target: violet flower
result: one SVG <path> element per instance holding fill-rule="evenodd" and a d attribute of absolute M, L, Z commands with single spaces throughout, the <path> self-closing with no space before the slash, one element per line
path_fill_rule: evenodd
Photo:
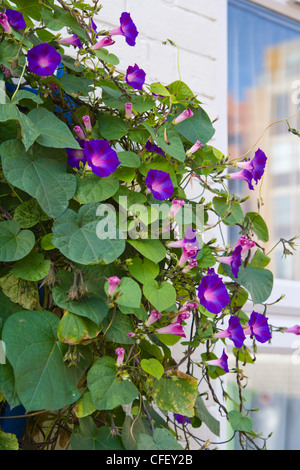
<path fill-rule="evenodd" d="M 81 146 L 81 150 L 77 149 L 67 148 L 65 149 L 67 153 L 68 159 L 67 161 L 68 165 L 74 168 L 80 169 L 80 163 L 84 166 L 86 163 L 86 158 L 85 158 L 83 149 L 84 147 L 84 142 L 79 139 L 76 139 L 80 146 Z"/>
<path fill-rule="evenodd" d="M 117 365 L 120 366 L 122 365 L 124 358 L 125 351 L 124 349 L 120 347 L 121 348 L 117 348 L 115 352 L 117 355 Z"/>
<path fill-rule="evenodd" d="M 5 13 L 7 17 L 9 24 L 15 29 L 25 29 L 26 27 L 26 23 L 23 16 L 21 12 L 14 10 L 10 9 L 6 9 Z"/>
<path fill-rule="evenodd" d="M 88 163 L 91 168 L 92 172 L 96 175 L 102 177 L 106 177 L 115 172 L 117 168 L 121 163 L 118 158 L 116 151 L 111 148 L 108 141 L 104 140 L 92 140 L 88 141 L 85 141 L 84 149 L 84 153 Z"/>
<path fill-rule="evenodd" d="M 59 65 L 61 61 L 61 56 L 53 47 L 46 43 L 43 43 L 36 46 L 29 50 L 27 56 L 29 69 L 31 72 L 44 77 L 51 76 Z"/>
<path fill-rule="evenodd" d="M 264 152 L 260 149 L 258 149 L 255 154 L 255 156 L 251 161 L 249 160 L 242 162 L 237 163 L 237 166 L 242 169 L 249 170 L 252 174 L 252 176 L 256 183 L 260 180 L 264 173 L 265 168 L 267 160 L 267 158 Z"/>
<path fill-rule="evenodd" d="M 88 132 L 91 131 L 92 128 L 91 123 L 90 117 L 88 115 L 84 115 L 82 118 L 83 121 L 86 129 Z"/>
<path fill-rule="evenodd" d="M 188 227 L 186 231 L 185 237 L 181 240 L 173 241 L 168 243 L 168 247 L 178 248 L 182 248 L 188 243 L 197 245 L 199 248 L 199 246 L 196 235 L 197 230 L 190 228 L 192 227 Z"/>
<path fill-rule="evenodd" d="M 60 39 L 58 42 L 59 44 L 64 45 L 73 45 L 74 47 L 78 47 L 80 50 L 83 47 L 81 42 L 79 38 L 76 34 L 73 34 L 72 36 L 65 38 Z"/>
<path fill-rule="evenodd" d="M 127 102 L 124 104 L 125 110 L 125 114 L 127 119 L 129 119 L 131 117 L 132 113 L 132 104 L 131 102 Z"/>
<path fill-rule="evenodd" d="M 148 319 L 145 324 L 146 326 L 150 326 L 151 325 L 162 317 L 162 315 L 159 311 L 155 310 L 153 310 L 148 318 Z"/>
<path fill-rule="evenodd" d="M 182 325 L 178 323 L 172 323 L 168 325 L 157 330 L 156 331 L 157 334 L 168 334 L 180 336 L 185 338 L 186 336 L 183 329 Z"/>
<path fill-rule="evenodd" d="M 228 363 L 228 357 L 225 352 L 225 349 L 223 349 L 223 351 L 222 355 L 219 359 L 207 361 L 207 364 L 210 365 L 220 367 L 227 373 L 229 372 Z"/>
<path fill-rule="evenodd" d="M 115 42 L 111 37 L 105 36 L 107 37 L 104 37 L 90 48 L 93 50 L 96 50 L 110 46 L 114 44 Z"/>
<path fill-rule="evenodd" d="M 186 153 L 187 156 L 191 156 L 194 153 L 200 148 L 203 148 L 203 144 L 198 140 L 196 142 Z"/>
<path fill-rule="evenodd" d="M 234 173 L 230 173 L 228 176 L 229 179 L 241 179 L 246 181 L 250 190 L 254 190 L 253 184 L 252 183 L 253 175 L 251 171 L 245 169 Z"/>
<path fill-rule="evenodd" d="M 145 145 L 145 149 L 150 153 L 156 153 L 162 155 L 164 158 L 165 156 L 165 154 L 163 150 L 155 144 L 150 142 L 148 139 Z"/>
<path fill-rule="evenodd" d="M 176 125 L 185 120 L 189 118 L 194 116 L 194 115 L 190 108 L 188 108 L 185 110 L 179 115 L 174 119 L 172 123 L 175 125 Z"/>
<path fill-rule="evenodd" d="M 208 271 L 208 275 L 204 276 L 201 280 L 201 282 L 198 288 L 198 297 L 201 305 L 202 305 L 210 312 L 216 314 L 220 313 L 227 305 L 230 301 L 229 295 L 227 290 L 223 282 L 221 277 L 216 274 L 213 268 L 209 268 Z"/>
<path fill-rule="evenodd" d="M 153 195 L 155 199 L 160 200 L 166 200 L 174 194 L 174 189 L 172 181 L 170 177 L 169 173 L 160 170 L 150 169 L 147 174 L 145 181 L 147 186 Z"/>
<path fill-rule="evenodd" d="M 174 416 L 175 420 L 179 423 L 177 424 L 191 424 L 191 420 L 187 417 L 180 414 L 174 414 Z"/>
<path fill-rule="evenodd" d="M 261 314 L 254 311 L 253 311 L 250 317 L 250 319 L 248 323 L 248 327 L 244 329 L 244 333 L 255 337 L 256 340 L 262 343 L 264 343 L 270 340 L 271 338 L 271 333 L 270 328 L 268 324 L 268 318 Z"/>
<path fill-rule="evenodd" d="M 235 248 L 239 246 L 243 247 L 242 248 L 241 252 L 242 254 L 255 246 L 255 242 L 249 239 L 244 235 L 242 235 L 237 242 L 235 246 Z"/>
<path fill-rule="evenodd" d="M 233 341 L 235 347 L 240 348 L 243 346 L 243 343 L 246 338 L 242 327 L 239 318 L 234 316 L 231 316 L 229 321 L 229 325 L 227 329 L 223 331 L 221 331 L 215 334 L 214 335 L 215 338 L 228 338 Z"/>
<path fill-rule="evenodd" d="M 130 66 L 127 68 L 125 80 L 128 85 L 135 89 L 141 90 L 143 87 L 145 80 L 146 74 L 144 70 L 140 68 L 139 68 L 137 64 L 133 65 L 135 66 Z"/>
<path fill-rule="evenodd" d="M 4 13 L 0 13 L 0 23 L 6 33 L 10 34 L 12 33 L 12 29 L 8 21 L 8 18 L 6 14 Z"/>
<path fill-rule="evenodd" d="M 113 276 L 109 278 L 108 279 L 109 286 L 108 288 L 108 292 L 109 296 L 112 296 L 115 292 L 121 281 L 117 276 Z"/>
<path fill-rule="evenodd" d="M 291 333 L 296 335 L 300 335 L 300 326 L 298 325 L 294 325 L 294 326 L 289 328 L 285 328 L 283 332 L 286 333 Z"/>
<path fill-rule="evenodd" d="M 139 34 L 135 25 L 131 18 L 130 13 L 124 12 L 121 14 L 120 21 L 120 26 L 108 32 L 111 36 L 116 35 L 120 35 L 124 36 L 126 41 L 128 45 L 133 46 L 135 46 L 137 36 Z"/>
<path fill-rule="evenodd" d="M 234 278 L 238 278 L 239 267 L 241 266 L 241 258 L 242 246 L 238 245 L 234 250 L 231 256 L 221 257 L 217 258 L 217 261 L 224 264 L 228 264 L 231 268 Z"/>

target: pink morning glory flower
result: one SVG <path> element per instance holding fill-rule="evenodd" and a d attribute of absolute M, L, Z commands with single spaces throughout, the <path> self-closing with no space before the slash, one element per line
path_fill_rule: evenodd
<path fill-rule="evenodd" d="M 111 148 L 108 141 L 104 140 L 92 140 L 88 141 L 85 141 L 84 149 L 84 153 L 88 163 L 91 168 L 92 172 L 96 175 L 102 177 L 106 177 L 115 172 L 116 168 L 122 163 L 118 159 L 116 151 Z"/>
<path fill-rule="evenodd" d="M 184 206 L 185 202 L 184 200 L 173 199 L 172 201 L 172 205 L 171 207 L 169 216 L 172 218 L 174 218 L 176 214 L 180 211 L 180 209 Z"/>
<path fill-rule="evenodd" d="M 168 334 L 175 335 L 183 337 L 187 337 L 186 336 L 184 332 L 183 327 L 180 323 L 171 323 L 171 324 L 161 328 L 157 330 L 156 331 L 157 334 Z"/>
<path fill-rule="evenodd" d="M 125 117 L 129 119 L 131 117 L 132 113 L 132 103 L 128 102 L 127 101 L 124 105 L 125 109 L 125 114 L 127 116 Z"/>
<path fill-rule="evenodd" d="M 59 65 L 61 61 L 61 56 L 53 47 L 46 43 L 43 43 L 36 46 L 29 50 L 27 56 L 29 69 L 31 72 L 44 77 L 51 76 Z"/>
<path fill-rule="evenodd" d="M 82 118 L 83 121 L 86 129 L 87 131 L 91 131 L 92 127 L 91 126 L 91 121 L 89 116 L 88 115 L 84 115 Z"/>
<path fill-rule="evenodd" d="M 82 129 L 82 128 L 78 125 L 74 127 L 73 130 L 77 135 L 80 138 L 78 139 L 83 139 L 83 140 L 85 139 L 85 135 Z"/>
<path fill-rule="evenodd" d="M 177 323 L 182 324 L 182 322 L 190 318 L 191 314 L 188 312 L 183 312 L 181 313 L 177 313 L 179 314 L 175 316 L 172 322 L 173 323 Z"/>
<path fill-rule="evenodd" d="M 201 282 L 198 288 L 198 297 L 201 305 L 203 305 L 206 309 L 212 313 L 217 314 L 221 312 L 227 305 L 230 301 L 229 295 L 227 290 L 223 282 L 221 277 L 216 274 L 213 268 L 209 268 L 208 271 L 208 275 L 204 276 L 201 280 Z"/>
<path fill-rule="evenodd" d="M 202 143 L 198 140 L 196 142 L 186 153 L 187 156 L 190 156 L 196 152 L 199 148 L 203 148 L 203 147 Z"/>
<path fill-rule="evenodd" d="M 237 166 L 242 169 L 249 170 L 252 174 L 252 176 L 256 183 L 260 180 L 264 173 L 265 168 L 267 160 L 267 158 L 264 152 L 260 149 L 258 149 L 255 154 L 254 158 L 251 161 L 249 160 L 242 162 L 237 163 Z"/>
<path fill-rule="evenodd" d="M 115 352 L 117 355 L 117 364 L 118 366 L 122 365 L 124 358 L 125 351 L 124 349 L 120 347 L 121 348 L 117 348 Z"/>
<path fill-rule="evenodd" d="M 108 279 L 109 286 L 108 288 L 108 292 L 109 296 L 112 296 L 115 292 L 121 281 L 117 276 L 113 276 L 109 278 Z"/>
<path fill-rule="evenodd" d="M 217 258 L 217 261 L 224 264 L 228 264 L 231 268 L 234 277 L 237 278 L 238 276 L 239 268 L 241 265 L 241 258 L 242 246 L 238 245 L 234 250 L 231 256 L 221 257 Z"/>
<path fill-rule="evenodd" d="M 127 68 L 125 80 L 128 85 L 135 89 L 141 90 L 143 87 L 145 80 L 146 74 L 144 70 L 140 68 L 139 68 L 137 64 L 133 65 L 135 66 L 130 66 Z"/>
<path fill-rule="evenodd" d="M 165 154 L 163 150 L 159 147 L 156 144 L 152 143 L 148 140 L 145 145 L 145 149 L 150 153 L 156 153 L 162 155 L 164 158 L 165 156 Z"/>
<path fill-rule="evenodd" d="M 8 18 L 6 14 L 4 13 L 0 13 L 0 23 L 6 33 L 10 34 L 12 31 L 12 29 L 8 21 Z"/>
<path fill-rule="evenodd" d="M 182 272 L 185 273 L 189 272 L 189 271 L 197 266 L 197 260 L 195 259 L 189 259 L 188 264 L 188 265 L 183 268 Z"/>
<path fill-rule="evenodd" d="M 79 144 L 80 144 L 81 148 L 81 150 L 77 149 L 66 148 L 66 150 L 68 158 L 68 162 L 67 160 L 68 165 L 74 168 L 80 169 L 80 163 L 82 163 L 82 165 L 85 165 L 86 161 L 83 150 L 84 146 L 84 142 L 79 139 L 76 139 Z"/>
<path fill-rule="evenodd" d="M 229 372 L 228 363 L 228 357 L 225 352 L 225 349 L 223 349 L 223 352 L 220 358 L 219 359 L 207 361 L 207 364 L 210 365 L 220 367 L 227 373 Z"/>
<path fill-rule="evenodd" d="M 198 308 L 199 305 L 198 302 L 186 302 L 180 309 L 179 311 L 180 313 L 185 312 L 189 312 L 197 308 Z"/>
<path fill-rule="evenodd" d="M 10 25 L 11 26 L 16 29 L 24 29 L 26 28 L 26 24 L 24 19 L 22 13 L 18 11 L 10 9 L 6 9 L 5 13 L 7 17 L 8 21 Z"/>
<path fill-rule="evenodd" d="M 81 42 L 79 38 L 76 34 L 73 34 L 73 35 L 66 38 L 60 39 L 58 42 L 63 45 L 74 45 L 72 46 L 77 47 L 80 49 L 83 47 Z"/>
<path fill-rule="evenodd" d="M 174 119 L 172 123 L 175 125 L 176 125 L 185 120 L 189 118 L 194 116 L 194 113 L 190 110 L 192 109 L 188 108 L 185 110 Z"/>
<path fill-rule="evenodd" d="M 270 328 L 268 324 L 268 318 L 261 314 L 254 311 L 253 311 L 250 317 L 250 319 L 248 323 L 248 327 L 244 328 L 244 333 L 253 336 L 258 341 L 262 343 L 264 343 L 270 340 L 271 338 L 271 333 Z"/>
<path fill-rule="evenodd" d="M 124 36 L 126 41 L 128 45 L 133 46 L 135 46 L 137 36 L 139 34 L 135 25 L 131 18 L 130 13 L 124 12 L 121 14 L 120 21 L 120 26 L 108 32 L 111 36 L 116 35 L 120 35 Z"/>
<path fill-rule="evenodd" d="M 190 258 L 194 259 L 197 255 L 199 251 L 199 246 L 196 244 L 190 243 L 186 243 L 184 247 L 182 249 L 182 253 L 178 264 L 180 265 L 178 266 L 183 266 Z"/>
<path fill-rule="evenodd" d="M 160 200 L 166 200 L 174 194 L 174 189 L 172 181 L 170 177 L 169 173 L 160 170 L 150 169 L 147 174 L 145 181 L 146 185 L 153 195 L 155 199 Z"/>
<path fill-rule="evenodd" d="M 234 316 L 231 316 L 229 321 L 229 325 L 227 329 L 223 331 L 221 331 L 215 334 L 214 335 L 215 338 L 228 338 L 233 341 L 235 347 L 240 348 L 243 346 L 243 343 L 246 338 L 242 327 L 239 318 Z"/>
<path fill-rule="evenodd" d="M 151 325 L 162 317 L 162 315 L 159 311 L 155 310 L 153 310 L 150 315 L 148 319 L 145 324 L 146 326 L 150 326 Z"/>
<path fill-rule="evenodd" d="M 249 239 L 244 235 L 242 235 L 237 242 L 235 246 L 235 248 L 239 246 L 243 247 L 242 248 L 241 252 L 242 254 L 255 246 L 255 242 Z"/>
<path fill-rule="evenodd" d="M 188 227 L 184 239 L 176 241 L 170 242 L 168 244 L 169 247 L 178 248 L 182 248 L 182 253 L 179 262 L 180 267 L 187 262 L 190 258 L 195 259 L 200 249 L 199 247 L 199 243 L 196 236 L 196 230 L 192 229 L 193 228 Z"/>
<path fill-rule="evenodd" d="M 298 325 L 294 325 L 293 327 L 287 328 L 284 329 L 284 333 L 291 333 L 296 335 L 300 335 L 300 326 Z"/>
<path fill-rule="evenodd" d="M 104 37 L 91 47 L 92 50 L 96 50 L 110 46 L 114 44 L 115 42 L 111 37 L 105 36 L 107 37 Z"/>

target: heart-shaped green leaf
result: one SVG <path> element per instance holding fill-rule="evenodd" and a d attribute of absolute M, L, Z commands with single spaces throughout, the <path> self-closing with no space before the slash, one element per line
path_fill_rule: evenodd
<path fill-rule="evenodd" d="M 104 239 L 99 238 L 97 234 L 97 227 L 100 220 L 96 213 L 100 205 L 96 203 L 90 203 L 83 206 L 79 209 L 78 213 L 68 208 L 54 223 L 53 232 L 54 235 L 52 241 L 54 246 L 58 248 L 64 256 L 73 261 L 84 265 L 100 263 L 110 264 L 122 254 L 125 248 L 125 240 L 120 232 L 116 229 L 113 221 L 114 231 L 109 231 L 108 235 L 113 237 Z"/>
<path fill-rule="evenodd" d="M 35 236 L 31 231 L 27 230 L 20 230 L 20 226 L 18 222 L 13 220 L 8 220 L 0 222 L 0 261 L 7 262 L 16 261 L 21 259 L 25 257 L 31 251 L 35 244 Z"/>
<path fill-rule="evenodd" d="M 164 369 L 162 365 L 157 359 L 152 358 L 148 359 L 142 359 L 141 364 L 141 366 L 144 371 L 158 379 L 160 379 L 164 373 Z"/>
<path fill-rule="evenodd" d="M 176 291 L 172 285 L 166 281 L 163 281 L 159 286 L 157 281 L 153 280 L 145 283 L 143 287 L 143 292 L 148 301 L 152 304 L 153 308 L 161 312 L 169 308 L 175 304 L 176 298 Z"/>
<path fill-rule="evenodd" d="M 76 188 L 76 176 L 66 173 L 67 159 L 66 152 L 62 150 L 57 150 L 49 149 L 36 145 L 26 152 L 22 142 L 15 140 L 10 140 L 3 143 L 0 148 L 4 175 L 11 184 L 24 191 L 36 198 L 39 204 L 46 214 L 54 218 L 60 215 L 68 206 L 69 200 L 74 196 Z"/>

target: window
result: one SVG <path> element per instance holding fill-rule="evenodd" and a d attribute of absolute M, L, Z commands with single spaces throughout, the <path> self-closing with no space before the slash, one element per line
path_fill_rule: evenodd
<path fill-rule="evenodd" d="M 257 198 L 261 195 L 264 203 L 260 212 L 270 228 L 270 241 L 265 245 L 267 253 L 282 237 L 287 239 L 300 235 L 300 138 L 289 132 L 286 119 L 294 115 L 300 106 L 300 7 L 292 7 L 284 0 L 228 0 L 228 153 L 234 158 L 244 155 L 255 143 L 269 125 L 278 120 L 284 121 L 267 130 L 257 146 L 264 150 L 268 157 L 267 169 L 261 188 L 257 187 L 255 193 L 249 192 L 251 206 L 245 209 L 257 211 Z M 251 413 L 255 426 L 265 436 L 273 432 L 266 447 L 271 450 L 300 450 L 300 398 L 298 381 L 300 376 L 300 339 L 294 335 L 275 333 L 272 345 L 258 345 L 258 356 L 254 367 L 250 364 L 243 368 L 247 382 L 247 408 L 261 411 Z M 268 266 L 275 276 L 274 289 L 270 303 L 278 299 L 283 293 L 287 296 L 282 302 L 268 307 L 267 314 L 272 325 L 289 327 L 300 323 L 299 295 L 300 283 L 300 252 L 299 247 L 293 256 L 284 256 L 281 242 L 272 253 L 272 263 Z M 245 195 L 245 182 L 232 180 L 230 190 L 239 195 Z M 237 392 L 236 384 L 228 376 L 228 393 L 234 397 Z M 233 246 L 238 236 L 238 230 L 234 228 L 228 232 L 229 243 Z M 300 130 L 300 112 L 296 117 L 288 120 L 291 127 Z M 291 8 L 298 11 L 299 22 L 287 16 Z M 231 441 L 227 448 L 239 449 L 239 442 Z M 249 315 L 253 309 L 253 305 L 247 305 L 244 310 Z M 248 155 L 254 157 L 254 151 Z"/>

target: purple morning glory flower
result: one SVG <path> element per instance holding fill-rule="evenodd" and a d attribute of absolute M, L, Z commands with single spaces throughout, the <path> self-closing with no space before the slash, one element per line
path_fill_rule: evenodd
<path fill-rule="evenodd" d="M 109 32 L 110 35 L 120 35 L 124 36 L 126 41 L 128 45 L 133 46 L 135 46 L 136 40 L 136 38 L 139 34 L 135 25 L 131 18 L 130 13 L 124 12 L 121 14 L 120 21 L 120 26 L 117 28 L 110 31 Z"/>
<path fill-rule="evenodd" d="M 165 154 L 163 150 L 159 147 L 156 144 L 152 143 L 148 140 L 145 145 L 145 149 L 150 153 L 156 153 L 162 155 L 164 158 L 165 156 Z"/>
<path fill-rule="evenodd" d="M 6 9 L 6 13 L 8 21 L 11 26 L 16 29 L 24 29 L 26 28 L 26 24 L 24 19 L 22 13 L 11 9 Z"/>
<path fill-rule="evenodd" d="M 223 349 L 223 351 L 222 356 L 219 358 L 220 359 L 207 361 L 207 364 L 215 366 L 220 367 L 227 373 L 229 372 L 228 363 L 228 357 L 225 352 L 225 349 Z"/>
<path fill-rule="evenodd" d="M 248 326 L 244 331 L 245 334 L 250 334 L 250 335 L 255 337 L 256 340 L 262 343 L 264 343 L 270 340 L 271 338 L 271 333 L 270 328 L 268 324 L 268 318 L 263 315 L 253 311 L 250 317 L 250 319 L 248 323 Z"/>
<path fill-rule="evenodd" d="M 27 56 L 28 62 L 28 66 L 31 72 L 44 77 L 51 76 L 59 65 L 61 61 L 61 56 L 53 47 L 46 43 L 43 43 L 36 46 L 29 50 Z"/>
<path fill-rule="evenodd" d="M 250 161 L 249 160 L 244 162 L 236 163 L 239 168 L 245 169 L 251 172 L 252 176 L 256 183 L 260 180 L 264 173 L 265 168 L 267 160 L 267 158 L 264 152 L 260 149 L 258 149 L 255 154 L 254 158 Z"/>
<path fill-rule="evenodd" d="M 217 260 L 221 263 L 230 265 L 233 275 L 236 279 L 238 276 L 239 268 L 241 265 L 241 260 L 242 246 L 238 245 L 234 250 L 231 256 L 217 258 Z"/>
<path fill-rule="evenodd" d="M 73 34 L 72 36 L 65 38 L 62 39 L 58 41 L 60 43 L 58 44 L 67 45 L 74 45 L 72 46 L 77 47 L 80 49 L 83 47 L 81 42 L 79 38 L 76 34 Z"/>
<path fill-rule="evenodd" d="M 244 169 L 242 170 L 237 172 L 231 173 L 228 176 L 229 179 L 241 179 L 246 181 L 250 190 L 254 190 L 254 188 L 252 182 L 253 176 L 252 172 L 246 169 Z"/>
<path fill-rule="evenodd" d="M 174 194 L 174 189 L 172 181 L 170 177 L 169 173 L 160 170 L 150 169 L 147 174 L 145 181 L 148 188 L 149 188 L 155 199 L 160 200 L 165 200 Z"/>
<path fill-rule="evenodd" d="M 220 313 L 226 306 L 230 301 L 229 295 L 227 290 L 223 282 L 221 277 L 216 274 L 213 268 L 208 269 L 208 275 L 203 277 L 200 284 L 198 288 L 198 297 L 201 305 L 202 305 L 210 312 L 216 314 Z"/>
<path fill-rule="evenodd" d="M 242 327 L 239 318 L 234 316 L 231 316 L 229 321 L 229 325 L 227 329 L 223 331 L 221 331 L 215 334 L 214 335 L 215 338 L 228 338 L 232 340 L 235 346 L 235 347 L 240 348 L 243 346 L 243 343 L 246 338 Z"/>
<path fill-rule="evenodd" d="M 129 66 L 127 69 L 125 80 L 128 85 L 135 89 L 137 89 L 141 90 L 144 84 L 145 80 L 146 74 L 143 69 L 140 69 L 136 63 L 134 66 Z"/>
<path fill-rule="evenodd" d="M 79 140 L 81 139 L 76 139 L 77 141 L 80 145 L 82 149 L 83 150 L 67 148 L 66 149 L 67 154 L 68 158 L 68 162 L 67 160 L 68 165 L 74 168 L 80 169 L 80 162 L 81 164 L 81 161 L 84 166 L 86 162 L 86 157 L 85 159 L 83 148 L 84 150 L 84 141 Z"/>
<path fill-rule="evenodd" d="M 191 421 L 188 417 L 178 414 L 174 414 L 174 417 L 176 421 L 180 424 L 190 424 L 191 422 Z"/>
<path fill-rule="evenodd" d="M 118 159 L 116 151 L 111 148 L 108 141 L 104 140 L 91 140 L 89 141 L 85 141 L 84 148 L 84 153 L 88 163 L 91 168 L 93 173 L 101 177 L 106 177 L 115 172 L 116 168 L 122 163 Z"/>

